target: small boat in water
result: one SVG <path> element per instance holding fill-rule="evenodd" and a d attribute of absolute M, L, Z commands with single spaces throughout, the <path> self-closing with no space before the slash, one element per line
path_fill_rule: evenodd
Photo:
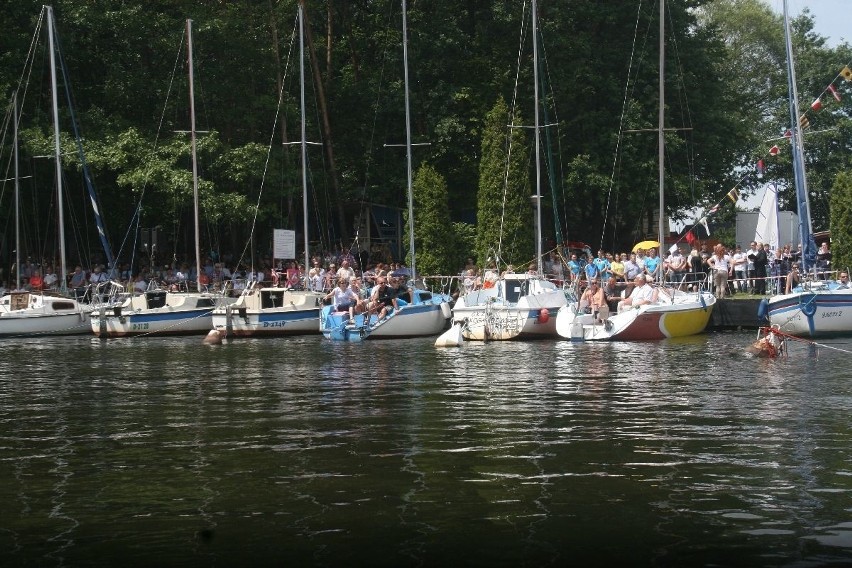
<path fill-rule="evenodd" d="M 241 337 L 316 334 L 320 333 L 319 314 L 324 294 L 319 292 L 294 290 L 280 287 L 262 287 L 252 283 L 234 302 L 214 309 L 212 317 L 212 328 L 228 337 L 233 336 Z"/>
<path fill-rule="evenodd" d="M 0 337 L 86 334 L 91 332 L 90 321 L 92 306 L 64 296 L 51 294 L 47 292 L 13 292 L 0 297 Z"/>
<path fill-rule="evenodd" d="M 654 340 L 686 336 L 702 333 L 708 324 L 716 299 L 713 294 L 705 291 L 695 292 L 685 292 L 672 288 L 658 288 L 656 300 L 648 304 L 627 308 L 600 321 L 595 314 L 578 313 L 578 305 L 573 303 L 560 309 L 556 319 L 556 329 L 560 336 L 574 340 L 623 340 L 627 341 Z"/>

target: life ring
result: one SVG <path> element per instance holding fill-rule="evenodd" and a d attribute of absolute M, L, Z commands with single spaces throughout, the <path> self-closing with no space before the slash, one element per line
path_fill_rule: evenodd
<path fill-rule="evenodd" d="M 816 311 L 816 300 L 815 296 L 811 296 L 807 301 L 801 304 L 801 310 L 803 314 L 809 318 L 813 317 Z"/>

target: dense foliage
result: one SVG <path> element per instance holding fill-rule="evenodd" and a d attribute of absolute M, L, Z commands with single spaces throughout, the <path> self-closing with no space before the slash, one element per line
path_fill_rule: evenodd
<path fill-rule="evenodd" d="M 191 188 L 189 172 L 185 19 L 193 19 L 204 248 L 240 253 L 253 233 L 252 248 L 265 255 L 273 228 L 302 229 L 302 193 L 299 154 L 299 104 L 297 0 L 228 2 L 57 0 L 53 7 L 77 115 L 113 245 L 126 259 L 136 238 L 127 228 L 161 226 L 168 239 L 167 257 L 184 255 L 191 247 Z M 543 145 L 543 231 L 547 240 L 560 235 L 610 249 L 622 248 L 656 230 L 657 183 L 656 119 L 657 115 L 657 8 L 648 2 L 612 4 L 582 0 L 564 0 L 539 4 Z M 510 0 L 408 0 L 409 63 L 413 133 L 416 164 L 430 163 L 435 184 L 446 184 L 449 217 L 457 226 L 446 246 L 471 237 L 470 225 L 477 225 L 476 251 L 481 263 L 500 244 L 504 262 L 528 262 L 533 254 L 531 129 L 533 98 L 529 2 Z M 666 210 L 676 217 L 691 206 L 715 204 L 766 152 L 788 123 L 781 19 L 758 0 L 673 0 L 668 3 L 666 27 Z M 400 150 L 404 122 L 400 0 L 307 2 L 307 139 L 323 145 L 309 149 L 309 221 L 312 243 L 328 248 L 353 242 L 353 218 L 369 203 L 405 208 L 405 171 Z M 28 85 L 21 130 L 25 201 L 28 249 L 36 253 L 54 236 L 51 160 L 36 158 L 50 153 L 49 84 L 44 47 L 30 70 L 23 69 L 42 4 L 22 0 L 0 10 L 0 90 L 9 97 L 23 76 Z M 844 83 L 842 100 L 819 113 L 807 145 L 815 229 L 828 226 L 828 195 L 836 174 L 849 166 L 851 88 Z M 806 102 L 818 95 L 852 57 L 850 46 L 827 47 L 806 14 L 795 22 L 800 91 Z M 74 227 L 85 235 L 71 247 L 82 260 L 96 252 L 97 241 L 81 189 L 66 110 L 62 110 L 64 153 Z M 502 237 L 492 208 L 502 205 L 506 161 L 487 151 L 508 140 L 507 123 L 494 116 L 496 99 L 508 102 L 499 113 L 517 118 L 511 135 L 524 150 L 513 155 L 510 173 L 515 204 L 508 207 Z M 740 185 L 745 193 L 758 191 L 763 181 L 774 180 L 789 188 L 789 157 L 783 153 L 768 163 L 765 180 L 748 177 Z M 7 181 L 1 196 L 4 257 L 12 251 L 11 192 Z M 10 135 L 5 135 L 2 167 L 9 173 Z"/>
<path fill-rule="evenodd" d="M 852 175 L 848 172 L 844 172 L 838 175 L 832 189 L 830 202 L 831 216 L 830 230 L 832 234 L 832 263 L 835 268 L 848 271 L 852 266 Z"/>

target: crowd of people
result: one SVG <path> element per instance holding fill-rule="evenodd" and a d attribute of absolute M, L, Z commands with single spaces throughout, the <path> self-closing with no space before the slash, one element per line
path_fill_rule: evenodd
<path fill-rule="evenodd" d="M 656 248 L 617 253 L 599 250 L 596 256 L 587 249 L 581 252 L 574 251 L 565 259 L 554 250 L 547 255 L 543 263 L 544 276 L 558 285 L 576 285 L 581 294 L 594 281 L 602 292 L 608 287 L 621 291 L 632 289 L 639 275 L 694 290 L 705 281 L 718 298 L 738 293 L 761 295 L 788 292 L 802 281 L 801 244 L 796 250 L 790 244 L 773 251 L 768 244 L 752 241 L 747 249 L 717 245 L 710 251 L 706 245 L 692 246 L 687 253 L 675 244 L 664 258 L 659 258 Z M 68 276 L 67 288 L 78 291 L 106 286 L 110 282 L 118 284 L 128 291 L 143 292 L 154 287 L 176 290 L 203 289 L 237 295 L 254 283 L 329 293 L 339 287 L 341 277 L 349 287 L 354 283 L 362 302 L 354 309 L 366 309 L 365 290 L 374 289 L 380 284 L 399 284 L 390 279 L 403 280 L 407 272 L 401 263 L 370 262 L 342 248 L 311 257 L 309 269 L 297 260 L 273 263 L 269 258 L 262 258 L 254 268 L 238 262 L 229 267 L 228 258 L 220 259 L 215 255 L 207 256 L 199 272 L 192 263 L 176 262 L 133 270 L 128 262 L 112 270 L 99 263 L 87 270 L 77 264 Z M 0 292 L 16 289 L 16 282 L 20 280 L 20 289 L 25 291 L 58 290 L 61 286 L 53 264 L 48 262 L 36 263 L 29 259 L 20 266 L 20 279 L 12 268 L 10 279 L 0 283 Z M 459 293 L 492 287 L 501 274 L 493 261 L 481 269 L 471 256 L 459 274 Z M 816 277 L 829 278 L 832 272 L 829 244 L 822 242 L 816 260 Z M 537 273 L 537 265 L 530 264 L 527 273 Z M 502 272 L 515 272 L 510 264 Z"/>

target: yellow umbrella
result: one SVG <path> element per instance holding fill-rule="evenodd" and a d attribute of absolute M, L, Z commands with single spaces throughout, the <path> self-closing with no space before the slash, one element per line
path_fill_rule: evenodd
<path fill-rule="evenodd" d="M 635 252 L 640 249 L 645 250 L 655 248 L 659 248 L 660 244 L 659 242 L 652 240 L 645 240 L 647 241 L 642 241 L 638 243 L 633 247 L 632 251 Z"/>

